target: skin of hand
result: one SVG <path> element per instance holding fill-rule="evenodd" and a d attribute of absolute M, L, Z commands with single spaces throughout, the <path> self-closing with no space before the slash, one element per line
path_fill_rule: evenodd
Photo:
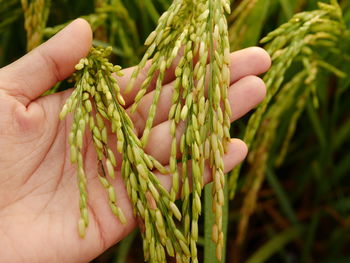
<path fill-rule="evenodd" d="M 69 148 L 67 140 L 70 129 L 71 118 L 61 122 L 58 117 L 65 100 L 69 97 L 71 90 L 43 97 L 41 95 L 57 82 L 64 79 L 73 73 L 75 64 L 89 52 L 92 40 L 92 32 L 86 20 L 77 19 L 47 42 L 13 63 L 0 69 L 0 258 L 0 262 L 88 262 L 130 233 L 136 226 L 131 205 L 119 172 L 114 183 L 117 192 L 118 203 L 124 212 L 128 222 L 124 226 L 113 216 L 108 205 L 106 194 L 97 177 L 97 164 L 93 144 L 86 135 L 84 155 L 88 179 L 89 205 L 89 215 L 90 221 L 86 237 L 80 238 L 77 231 L 77 224 L 79 216 L 79 195 L 76 176 L 76 167 L 70 163 Z M 266 72 L 270 66 L 270 58 L 264 50 L 254 47 L 231 53 L 231 85 L 229 89 L 229 96 L 232 108 L 232 122 L 256 106 L 265 96 L 265 84 L 256 75 Z M 168 161 L 170 144 L 169 125 L 167 118 L 171 103 L 172 82 L 174 78 L 174 66 L 167 74 L 149 143 L 146 150 L 164 164 Z M 247 153 L 247 148 L 243 142 L 233 138 L 224 159 L 226 173 L 244 159 Z M 135 124 L 136 130 L 140 133 L 144 126 L 152 95 L 152 91 L 141 101 L 140 108 L 131 117 Z M 134 91 L 124 95 L 128 108 L 131 104 L 139 86 L 145 76 L 141 74 Z M 121 89 L 125 88 L 132 71 L 132 68 L 124 70 L 124 76 L 118 78 Z M 159 175 L 160 180 L 168 190 L 171 186 L 171 175 Z M 205 175 L 205 182 L 212 180 L 208 170 Z"/>

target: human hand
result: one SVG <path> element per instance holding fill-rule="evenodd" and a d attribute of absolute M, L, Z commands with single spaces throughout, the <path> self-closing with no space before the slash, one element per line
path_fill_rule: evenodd
<path fill-rule="evenodd" d="M 136 225 L 131 205 L 118 170 L 114 184 L 118 198 L 118 205 L 122 208 L 127 220 L 126 225 L 121 224 L 110 211 L 105 191 L 101 185 L 97 176 L 97 163 L 92 140 L 85 137 L 85 164 L 88 180 L 90 224 L 85 238 L 81 239 L 77 232 L 77 224 L 79 216 L 79 191 L 76 183 L 75 166 L 70 163 L 68 139 L 71 120 L 59 121 L 58 115 L 65 101 L 69 97 L 71 90 L 43 97 L 39 97 L 57 82 L 71 75 L 74 70 L 74 66 L 80 58 L 86 56 L 91 46 L 92 36 L 90 26 L 83 19 L 78 19 L 47 42 L 7 67 L 0 69 L 0 251 L 0 262 L 86 262 L 94 258 L 127 235 Z M 270 59 L 266 52 L 258 48 L 249 48 L 231 54 L 231 85 L 228 92 L 232 110 L 232 122 L 256 106 L 265 97 L 265 86 L 261 79 L 255 76 L 266 71 L 270 65 Z M 146 151 L 158 159 L 161 163 L 166 164 L 169 158 L 171 141 L 167 118 L 171 103 L 172 82 L 174 78 L 173 70 L 169 69 L 160 98 L 159 106 Z M 229 171 L 246 157 L 247 150 L 245 144 L 237 139 L 233 139 L 224 158 L 225 172 Z M 152 91 L 141 100 L 138 111 L 131 115 L 138 133 L 142 133 L 148 109 L 151 103 Z M 125 95 L 126 107 L 130 106 L 142 80 L 142 75 L 132 92 Z M 121 89 L 125 88 L 133 70 L 126 69 L 123 76 L 118 79 Z M 171 175 L 158 175 L 165 187 L 170 188 Z M 205 177 L 207 183 L 211 178 L 208 168 Z"/>

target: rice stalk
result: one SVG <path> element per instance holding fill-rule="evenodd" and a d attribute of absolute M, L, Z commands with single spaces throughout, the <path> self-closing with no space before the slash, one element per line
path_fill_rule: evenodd
<path fill-rule="evenodd" d="M 165 260 L 166 251 L 172 257 L 175 253 L 183 259 L 190 257 L 187 241 L 177 226 L 172 215 L 174 214 L 177 219 L 181 219 L 181 214 L 167 192 L 160 183 L 152 170 L 156 168 L 163 173 L 169 172 L 152 157 L 146 154 L 141 147 L 141 142 L 134 133 L 134 127 L 123 106 L 125 102 L 121 96 L 120 89 L 112 73 L 120 74 L 120 67 L 112 65 L 106 58 L 110 53 L 112 49 L 93 48 L 87 58 L 82 59 L 76 67 L 76 88 L 62 109 L 60 117 L 64 118 L 69 112 L 73 112 L 74 118 L 69 138 L 71 150 L 71 161 L 77 164 L 78 185 L 80 192 L 80 208 L 81 216 L 78 226 L 80 236 L 84 237 L 89 221 L 87 205 L 88 200 L 87 183 L 82 156 L 85 129 L 89 126 L 97 154 L 99 167 L 98 172 L 101 183 L 107 192 L 111 211 L 122 223 L 127 223 L 124 214 L 118 205 L 116 192 L 110 182 L 115 178 L 116 161 L 113 149 L 108 145 L 107 128 L 105 122 L 111 123 L 111 130 L 117 137 L 117 150 L 121 153 L 128 153 L 123 155 L 122 170 L 122 176 L 125 182 L 130 199 L 134 207 L 134 211 L 140 225 L 144 239 L 145 260 L 161 262 Z"/>
<path fill-rule="evenodd" d="M 22 8 L 24 13 L 25 21 L 24 25 L 27 32 L 27 51 L 29 51 L 41 44 L 43 37 L 43 33 L 45 28 L 49 13 L 51 0 L 21 0 Z"/>
<path fill-rule="evenodd" d="M 342 18 L 341 10 L 336 1 L 332 1 L 332 4 L 319 3 L 319 9 L 314 11 L 304 12 L 294 15 L 289 21 L 267 35 L 267 36 L 260 41 L 264 43 L 270 42 L 267 47 L 267 51 L 271 54 L 273 64 L 271 69 L 264 77 L 268 92 L 266 98 L 249 120 L 244 139 L 249 148 L 251 147 L 256 134 L 265 115 L 267 109 L 275 95 L 285 86 L 284 82 L 287 70 L 292 66 L 294 62 L 303 58 L 310 59 L 307 57 L 317 56 L 320 49 L 325 48 L 331 52 L 337 48 L 337 44 L 344 34 L 345 25 Z M 232 173 L 229 179 L 230 191 L 230 197 L 233 199 L 236 182 L 241 166 L 240 164 Z M 313 89 L 313 85 L 308 86 Z"/>
<path fill-rule="evenodd" d="M 325 62 L 319 52 L 319 47 L 336 47 L 343 36 L 345 27 L 342 20 L 338 5 L 334 1 L 333 5 L 320 4 L 320 10 L 297 14 L 288 22 L 262 40 L 263 42 L 271 41 L 268 48 L 274 63 L 271 69 L 265 77 L 269 93 L 264 103 L 258 108 L 249 121 L 246 131 L 245 140 L 250 147 L 254 142 L 254 147 L 247 160 L 251 165 L 249 175 L 243 189 L 246 193 L 241 210 L 241 217 L 239 221 L 236 246 L 242 245 L 247 229 L 249 219 L 256 207 L 258 193 L 264 180 L 267 163 L 275 161 L 278 165 L 283 160 L 287 150 L 298 120 L 305 107 L 307 99 L 311 98 L 314 103 L 314 107 L 318 107 L 318 101 L 316 91 L 316 80 L 319 70 Z M 273 160 L 271 149 L 274 145 L 280 125 L 287 113 L 293 111 L 289 122 L 287 132 L 284 137 L 280 154 L 277 160 Z M 302 63 L 302 69 L 286 82 L 284 78 L 286 71 L 293 63 Z M 233 187 L 235 187 L 239 169 L 238 168 L 230 179 Z M 293 23 L 298 23 L 304 18 L 303 24 L 297 26 Z M 273 104 L 267 106 L 273 98 Z M 337 25 L 336 31 L 332 28 Z M 337 71 L 331 68 L 332 73 Z M 293 37 L 293 42 L 289 41 Z M 232 197 L 235 192 L 231 192 Z"/>
<path fill-rule="evenodd" d="M 118 136 L 118 152 L 123 153 L 122 175 L 142 229 L 145 260 L 156 261 L 165 261 L 165 250 L 169 256 L 175 256 L 178 262 L 198 262 L 197 248 L 198 234 L 198 222 L 201 211 L 201 194 L 203 187 L 203 176 L 205 163 L 207 159 L 213 176 L 213 209 L 216 215 L 213 227 L 213 239 L 217 245 L 216 256 L 220 261 L 224 245 L 222 219 L 222 208 L 224 204 L 224 187 L 223 158 L 230 136 L 230 106 L 227 96 L 227 89 L 229 85 L 229 44 L 225 11 L 229 12 L 229 2 L 216 0 L 204 1 L 184 1 L 176 0 L 162 16 L 159 20 L 157 28 L 150 34 L 145 43 L 149 47 L 139 65 L 133 74 L 127 90 L 131 89 L 135 80 L 149 58 L 154 57 L 147 77 L 136 96 L 132 111 L 136 110 L 150 83 L 156 73 L 155 87 L 153 100 L 142 137 L 139 141 L 133 132 L 133 125 L 123 109 L 123 101 L 118 85 L 110 74 L 119 71 L 104 59 L 111 50 L 93 49 L 88 58 L 83 59 L 76 67 L 78 71 L 76 89 L 62 110 L 62 118 L 69 112 L 74 111 L 74 121 L 70 139 L 72 161 L 77 162 L 81 205 L 80 233 L 82 237 L 88 224 L 86 180 L 81 155 L 82 145 L 85 128 L 88 121 L 96 149 L 100 169 L 100 180 L 107 191 L 112 212 L 117 215 L 120 221 L 124 221 L 122 212 L 118 206 L 115 192 L 107 177 L 114 178 L 115 159 L 111 157 L 113 152 L 108 146 L 108 137 L 104 136 L 106 128 L 103 121 L 97 120 L 103 118 L 111 123 L 113 132 Z M 179 55 L 180 61 L 175 70 L 176 79 L 173 96 L 173 106 L 169 113 L 169 119 L 172 123 L 170 133 L 173 138 L 170 161 L 170 171 L 173 175 L 173 186 L 169 194 L 162 186 L 152 171 L 154 167 L 168 172 L 155 159 L 144 152 L 153 123 L 166 71 Z M 175 129 L 185 121 L 185 130 L 178 143 Z M 179 191 L 181 191 L 182 209 L 177 208 L 174 202 Z M 177 165 L 178 144 L 182 155 L 180 166 Z M 173 216 L 182 221 L 182 229 L 178 228 L 174 221 Z M 178 188 L 181 173 L 182 189 Z M 97 112 L 95 118 L 91 113 L 93 109 Z M 92 92 L 90 87 L 96 87 Z M 80 103 L 85 100 L 84 105 Z"/>
<path fill-rule="evenodd" d="M 180 60 L 175 71 L 176 76 L 171 108 L 169 114 L 171 125 L 170 133 L 173 138 L 171 150 L 170 167 L 173 177 L 173 186 L 170 193 L 172 200 L 175 200 L 178 189 L 178 179 L 180 173 L 183 187 L 181 194 L 182 204 L 183 226 L 185 237 L 190 242 L 192 262 L 197 262 L 198 219 L 201 212 L 201 194 L 203 186 L 203 175 L 205 160 L 209 160 L 214 182 L 213 193 L 214 198 L 213 209 L 216 215 L 216 219 L 213 229 L 214 240 L 217 244 L 216 256 L 220 260 L 222 256 L 223 241 L 222 226 L 222 207 L 224 203 L 224 178 L 222 157 L 226 149 L 226 145 L 230 138 L 229 132 L 230 122 L 230 107 L 227 96 L 227 90 L 229 83 L 229 47 L 227 25 L 224 13 L 229 10 L 229 2 L 209 0 L 211 1 L 174 1 L 167 11 L 159 19 L 157 28 L 150 34 L 145 43 L 149 47 L 137 68 L 133 74 L 128 89 L 131 89 L 135 80 L 149 58 L 153 57 L 152 64 L 132 107 L 134 112 L 137 108 L 151 81 L 156 73 L 156 82 L 155 93 L 141 141 L 146 145 L 155 115 L 165 73 L 176 57 Z M 176 135 L 176 128 L 181 122 L 185 122 L 185 130 L 179 140 Z M 178 152 L 177 145 L 180 145 L 181 161 L 181 171 L 178 170 L 177 160 Z M 190 200 L 190 185 L 192 185 L 192 200 Z M 210 58 L 209 67 L 207 73 L 207 62 Z M 208 96 L 204 97 L 208 86 Z M 220 103 L 224 103 L 224 108 L 220 108 Z M 187 166 L 190 159 L 191 165 Z M 192 169 L 191 178 L 189 173 Z"/>

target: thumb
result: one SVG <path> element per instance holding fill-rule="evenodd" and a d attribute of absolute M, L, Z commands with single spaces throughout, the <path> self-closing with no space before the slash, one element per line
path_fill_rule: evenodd
<path fill-rule="evenodd" d="M 75 64 L 83 57 L 86 56 L 91 46 L 92 38 L 92 32 L 88 23 L 82 19 L 77 19 L 71 23 L 61 31 L 49 40 L 38 47 L 17 61 L 1 69 L 0 70 L 0 88 L 6 91 L 9 95 L 13 96 L 26 106 L 33 100 L 38 97 L 59 81 L 64 79 L 73 73 Z"/>

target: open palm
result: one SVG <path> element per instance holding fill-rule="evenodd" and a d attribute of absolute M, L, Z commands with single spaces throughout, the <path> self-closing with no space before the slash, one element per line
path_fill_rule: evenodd
<path fill-rule="evenodd" d="M 78 190 L 76 185 L 75 166 L 70 163 L 67 138 L 70 128 L 70 119 L 61 122 L 58 117 L 60 110 L 72 90 L 44 97 L 39 96 L 56 83 L 70 75 L 74 70 L 74 66 L 80 58 L 86 56 L 91 46 L 91 29 L 84 20 L 79 19 L 75 21 L 53 38 L 19 60 L 0 70 L 0 258 L 0 262 L 86 262 L 94 258 L 124 237 L 137 225 L 120 175 L 114 182 L 119 205 L 123 210 L 128 222 L 123 226 L 110 212 L 105 191 L 98 181 L 96 158 L 91 140 L 87 135 L 84 154 L 88 180 L 90 224 L 85 239 L 78 238 L 77 223 L 79 217 Z M 229 94 L 233 114 L 232 121 L 245 114 L 262 100 L 265 94 L 265 85 L 256 75 L 266 71 L 271 63 L 267 53 L 257 47 L 231 53 L 231 83 Z M 164 164 L 167 164 L 170 146 L 169 123 L 166 121 L 171 104 L 172 83 L 174 76 L 171 68 L 167 74 L 149 143 L 146 150 Z M 236 139 L 231 141 L 228 152 L 225 156 L 224 163 L 227 172 L 245 158 L 247 150 L 245 144 L 241 141 Z M 151 89 L 141 103 L 138 111 L 131 116 L 138 133 L 142 132 L 151 102 L 152 93 Z M 126 69 L 123 77 L 119 78 L 119 84 L 124 89 L 133 69 Z M 158 175 L 164 186 L 169 188 L 171 183 L 171 175 Z M 131 104 L 137 89 L 137 84 L 134 92 L 125 95 L 127 106 Z M 206 181 L 210 181 L 210 175 L 207 171 Z M 142 75 L 137 83 L 142 82 Z"/>

